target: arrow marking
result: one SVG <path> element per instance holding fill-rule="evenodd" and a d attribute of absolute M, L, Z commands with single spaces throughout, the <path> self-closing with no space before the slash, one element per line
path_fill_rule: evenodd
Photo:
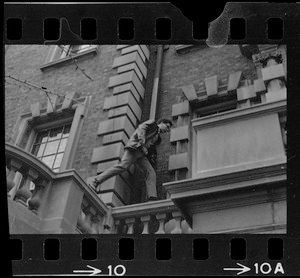
<path fill-rule="evenodd" d="M 92 276 L 98 274 L 102 272 L 100 269 L 93 267 L 89 265 L 86 266 L 89 268 L 91 268 L 91 270 L 73 270 L 73 273 L 82 273 L 82 274 L 86 273 L 90 273 L 89 277 L 90 276 Z"/>
<path fill-rule="evenodd" d="M 237 263 L 237 265 L 238 265 L 242 268 L 223 268 L 223 270 L 224 270 L 228 271 L 226 270 L 241 271 L 236 274 L 239 275 L 247 272 L 251 270 L 250 268 L 241 264 Z"/>

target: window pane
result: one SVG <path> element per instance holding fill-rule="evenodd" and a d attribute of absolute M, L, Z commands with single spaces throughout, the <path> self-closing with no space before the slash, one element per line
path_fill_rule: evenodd
<path fill-rule="evenodd" d="M 70 132 L 71 125 L 67 125 L 64 127 L 63 136 L 61 137 L 65 138 L 63 137 L 68 137 Z"/>
<path fill-rule="evenodd" d="M 47 141 L 49 130 L 45 130 L 47 131 L 39 132 L 38 134 L 35 141 L 35 144 L 45 143 Z"/>
<path fill-rule="evenodd" d="M 56 170 L 54 172 L 59 172 L 60 167 L 62 160 L 67 144 L 71 126 L 71 124 L 64 125 L 39 132 L 36 138 L 35 143 L 32 148 L 31 153 L 36 156 L 47 165 L 51 168 Z"/>
<path fill-rule="evenodd" d="M 62 161 L 63 155 L 63 153 L 59 154 L 56 156 L 55 162 L 53 166 L 53 168 L 57 168 L 60 167 Z"/>
<path fill-rule="evenodd" d="M 80 49 L 80 45 L 75 45 L 71 46 L 71 52 L 74 54 L 78 53 L 78 52 Z"/>
<path fill-rule="evenodd" d="M 53 163 L 55 158 L 55 155 L 53 155 L 51 156 L 43 157 L 42 160 L 43 162 L 51 168 L 52 168 Z"/>
<path fill-rule="evenodd" d="M 60 54 L 58 55 L 60 56 L 56 57 L 57 58 L 55 59 L 64 58 L 69 55 L 69 45 L 58 45 L 58 52 L 56 52 Z"/>
<path fill-rule="evenodd" d="M 32 154 L 38 157 L 41 157 L 45 148 L 46 144 L 43 144 L 39 145 L 34 145 L 32 150 Z"/>
<path fill-rule="evenodd" d="M 63 127 L 59 127 L 57 128 L 51 129 L 49 137 L 49 141 L 56 140 L 60 138 L 61 138 L 62 132 Z"/>
<path fill-rule="evenodd" d="M 69 138 L 64 138 L 66 139 L 62 139 L 59 146 L 58 152 L 64 152 L 65 150 L 68 139 Z"/>
<path fill-rule="evenodd" d="M 76 45 L 72 46 L 72 52 L 73 54 L 77 54 L 88 50 L 91 48 L 91 45 Z"/>
<path fill-rule="evenodd" d="M 60 141 L 58 140 L 56 141 L 48 142 L 45 149 L 44 156 L 52 154 L 55 154 L 57 152 L 58 146 Z"/>
<path fill-rule="evenodd" d="M 80 53 L 90 49 L 91 45 L 80 45 L 79 49 L 77 53 Z"/>

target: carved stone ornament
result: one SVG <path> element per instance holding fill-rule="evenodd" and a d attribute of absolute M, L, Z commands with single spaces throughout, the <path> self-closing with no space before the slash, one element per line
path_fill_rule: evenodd
<path fill-rule="evenodd" d="M 277 64 L 279 64 L 283 62 L 282 54 L 279 48 L 277 50 L 265 53 L 261 53 L 252 55 L 252 57 L 253 61 L 256 66 L 261 66 L 264 68 L 267 66 L 268 62 L 270 59 L 274 59 L 275 60 Z"/>

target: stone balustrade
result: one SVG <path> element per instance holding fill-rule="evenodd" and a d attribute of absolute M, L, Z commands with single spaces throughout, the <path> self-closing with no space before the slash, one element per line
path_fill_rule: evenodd
<path fill-rule="evenodd" d="M 84 196 L 82 201 L 80 213 L 79 212 L 76 230 L 77 233 L 88 234 L 100 234 L 105 233 L 104 228 L 105 215 L 103 215 L 91 201 L 87 196 Z"/>
<path fill-rule="evenodd" d="M 120 207 L 112 208 L 112 216 L 114 220 L 114 233 L 119 234 L 180 234 L 193 233 L 182 214 L 170 199 L 131 205 Z"/>
<path fill-rule="evenodd" d="M 23 234 L 30 233 L 103 233 L 105 220 L 108 213 L 109 209 L 101 200 L 94 191 L 89 188 L 84 181 L 74 169 L 67 170 L 59 173 L 55 173 L 42 162 L 34 156 L 15 146 L 6 143 L 5 150 L 7 173 L 7 185 L 8 205 L 10 233 L 19 233 Z"/>
<path fill-rule="evenodd" d="M 6 166 L 8 170 L 7 173 L 7 194 L 9 198 L 21 204 L 33 212 L 37 215 L 39 214 L 41 203 L 42 197 L 46 186 L 51 184 L 52 178 L 52 171 L 45 165 L 30 154 L 25 152 L 21 149 L 11 145 L 6 144 Z"/>
<path fill-rule="evenodd" d="M 45 233 L 110 234 L 151 234 L 188 233 L 192 232 L 184 217 L 171 200 L 163 200 L 111 208 L 107 207 L 94 191 L 90 189 L 74 169 L 55 173 L 36 157 L 13 145 L 6 144 L 7 189 L 10 232 L 12 234 Z"/>

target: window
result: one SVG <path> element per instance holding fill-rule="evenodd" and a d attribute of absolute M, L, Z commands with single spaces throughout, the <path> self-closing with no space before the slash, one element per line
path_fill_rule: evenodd
<path fill-rule="evenodd" d="M 228 100 L 230 101 L 226 101 L 218 103 L 212 104 L 205 106 L 202 107 L 195 110 L 196 114 L 196 118 L 198 118 L 216 114 L 232 110 L 235 110 L 237 107 L 237 101 L 235 100 Z"/>
<path fill-rule="evenodd" d="M 80 58 L 86 57 L 90 54 L 98 54 L 97 45 L 51 45 L 45 60 L 44 65 L 40 68 L 42 71 L 54 66 L 60 65 L 71 61 L 75 58 L 76 58 L 76 60 Z"/>
<path fill-rule="evenodd" d="M 76 54 L 81 53 L 90 49 L 94 46 L 92 45 L 74 45 L 76 46 L 72 46 L 71 49 L 72 54 Z"/>
<path fill-rule="evenodd" d="M 192 139 L 192 178 L 206 178 L 206 177 L 246 171 L 257 168 L 262 168 L 280 164 L 286 162 L 286 147 L 287 141 L 286 137 L 287 133 L 286 128 L 286 100 L 274 102 L 267 102 L 251 106 L 245 109 L 236 109 L 226 112 L 222 112 L 224 108 L 216 106 L 214 111 L 206 111 L 209 112 L 216 112 L 207 117 L 198 116 L 205 110 L 198 110 L 194 113 L 197 118 L 192 119 L 192 125 L 195 132 Z"/>
<path fill-rule="evenodd" d="M 40 116 L 33 118 L 31 112 L 20 115 L 14 129 L 13 139 L 16 145 L 35 156 L 46 164 L 55 172 L 63 171 L 71 168 L 75 154 L 76 149 L 84 119 L 88 111 L 88 106 L 91 100 L 91 97 L 86 97 L 82 98 L 76 98 L 77 102 L 72 104 L 71 108 L 62 110 L 63 103 L 57 102 L 55 112 L 48 115 L 46 107 L 40 109 Z M 21 174 L 17 173 L 14 181 L 16 184 L 20 184 L 24 181 Z M 34 183 L 31 183 L 30 190 L 34 189 Z"/>
<path fill-rule="evenodd" d="M 20 115 L 14 129 L 13 139 L 18 146 L 28 152 L 40 159 L 56 172 L 65 170 L 71 168 L 72 164 L 84 119 L 88 111 L 88 105 L 90 104 L 91 98 L 87 97 L 80 98 L 76 97 L 76 100 L 69 109 L 62 109 L 64 102 L 56 103 L 55 112 L 48 114 L 47 111 L 47 107 L 41 108 L 39 116 L 33 118 L 31 112 Z"/>
<path fill-rule="evenodd" d="M 67 124 L 61 126 L 40 131 L 37 133 L 31 152 L 34 155 L 50 167 L 54 172 L 58 172 L 60 168 L 63 156 L 65 151 L 69 136 L 71 124 Z"/>
<path fill-rule="evenodd" d="M 228 111 L 233 110 L 235 110 L 237 107 L 237 101 L 235 100 L 229 100 L 221 102 L 220 100 L 219 104 L 217 98 L 212 105 L 212 103 L 210 103 L 202 107 L 196 108 L 195 111 L 196 112 L 195 116 L 196 118 L 205 117 L 211 115 L 217 114 Z"/>
<path fill-rule="evenodd" d="M 57 53 L 53 53 L 55 54 L 57 54 L 52 57 L 52 59 L 61 59 L 67 57 L 72 57 L 77 54 L 82 53 L 91 49 L 95 46 L 93 45 L 58 45 Z"/>

